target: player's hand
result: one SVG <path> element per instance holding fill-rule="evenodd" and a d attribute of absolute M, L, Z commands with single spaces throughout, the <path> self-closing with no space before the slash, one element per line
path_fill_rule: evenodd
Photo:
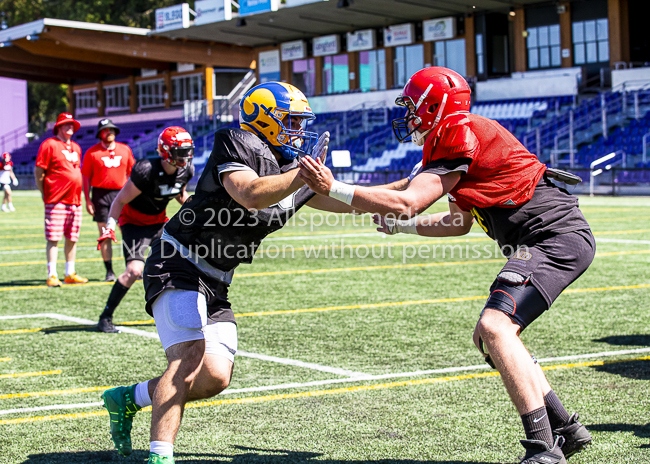
<path fill-rule="evenodd" d="M 94 217 L 94 207 L 92 203 L 90 202 L 86 202 L 86 209 L 89 214 Z"/>
<path fill-rule="evenodd" d="M 13 186 L 15 187 L 19 185 L 19 182 L 17 178 L 14 178 L 12 181 Z"/>
<path fill-rule="evenodd" d="M 307 156 L 300 159 L 300 171 L 298 175 L 310 189 L 319 194 L 326 196 L 328 196 L 331 186 L 334 181 L 334 177 L 330 169 L 323 164 L 319 157 L 315 160 L 308 156 Z"/>
<path fill-rule="evenodd" d="M 313 159 L 320 158 L 320 159 L 324 165 L 327 157 L 328 146 L 330 138 L 330 134 L 327 130 L 320 135 L 318 140 L 311 153 L 311 156 Z"/>
<path fill-rule="evenodd" d="M 393 235 L 397 233 L 395 229 L 395 222 L 388 220 L 384 217 L 379 215 L 373 215 L 373 222 L 379 226 L 376 230 L 379 232 L 382 232 L 388 235 Z"/>
<path fill-rule="evenodd" d="M 421 161 L 415 165 L 412 170 L 412 171 L 408 177 L 409 184 L 413 179 L 413 178 L 421 172 L 422 168 L 423 161 Z"/>
<path fill-rule="evenodd" d="M 109 228 L 104 227 L 102 233 L 102 235 L 98 238 L 97 242 L 98 240 L 97 250 L 100 250 L 102 241 L 109 239 L 116 243 L 117 243 L 116 235 L 115 234 L 115 230 L 113 230 Z"/>

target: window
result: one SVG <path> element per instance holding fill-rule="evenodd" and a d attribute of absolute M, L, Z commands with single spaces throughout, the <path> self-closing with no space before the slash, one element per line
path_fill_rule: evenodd
<path fill-rule="evenodd" d="M 365 91 L 386 90 L 386 75 L 385 52 L 384 48 L 379 50 L 365 51 L 359 52 L 359 83 L 361 91 Z"/>
<path fill-rule="evenodd" d="M 465 39 L 459 39 L 455 40 L 439 41 L 435 42 L 435 48 L 433 60 L 434 66 L 441 66 L 449 68 L 464 76 L 466 75 L 465 44 Z"/>
<path fill-rule="evenodd" d="M 93 89 L 81 90 L 74 92 L 75 96 L 75 111 L 77 115 L 93 114 L 97 114 L 97 91 L 94 87 Z"/>
<path fill-rule="evenodd" d="M 118 84 L 120 85 L 104 86 L 106 106 L 106 113 L 128 110 L 130 108 L 129 99 L 129 84 Z"/>
<path fill-rule="evenodd" d="M 345 92 L 349 91 L 349 79 L 348 54 L 340 54 L 342 55 L 328 56 L 324 57 L 323 72 L 323 93 L 326 94 Z"/>
<path fill-rule="evenodd" d="M 181 104 L 186 101 L 192 101 L 203 100 L 203 85 L 202 74 L 195 74 L 191 75 L 177 76 L 172 77 L 172 104 Z"/>
<path fill-rule="evenodd" d="M 528 69 L 534 69 L 560 67 L 561 63 L 560 38 L 560 29 L 559 25 L 548 25 L 550 26 L 531 27 L 527 29 L 528 36 L 527 39 L 528 63 Z"/>
<path fill-rule="evenodd" d="M 416 72 L 424 67 L 424 60 L 423 47 L 422 43 L 417 45 L 396 47 L 395 52 L 394 70 L 395 82 L 395 87 L 403 87 L 408 79 Z"/>
<path fill-rule="evenodd" d="M 138 83 L 138 91 L 139 109 L 155 108 L 164 106 L 164 94 L 163 90 L 164 84 L 164 79 L 158 79 L 156 80 L 151 80 Z"/>
<path fill-rule="evenodd" d="M 606 18 L 597 20 L 574 22 L 572 25 L 574 53 L 574 61 L 576 65 L 609 61 L 608 21 Z"/>
<path fill-rule="evenodd" d="M 292 83 L 297 87 L 303 91 L 306 96 L 311 96 L 315 95 L 315 59 L 296 60 L 292 61 Z"/>

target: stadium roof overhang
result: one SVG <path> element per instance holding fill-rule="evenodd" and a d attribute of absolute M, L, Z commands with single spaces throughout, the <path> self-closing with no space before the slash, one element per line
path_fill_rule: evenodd
<path fill-rule="evenodd" d="M 319 36 L 418 21 L 425 19 L 449 16 L 459 16 L 482 12 L 507 12 L 512 8 L 520 7 L 525 4 L 540 3 L 540 0 L 347 0 L 348 7 L 340 8 L 343 3 L 339 0 L 325 0 L 293 7 L 284 7 L 277 11 L 239 17 L 229 20 L 151 34 L 156 36 L 202 40 L 210 40 L 237 45 L 255 47 L 269 46 L 293 40 L 306 39 Z"/>
<path fill-rule="evenodd" d="M 253 59 L 253 51 L 250 47 L 219 43 L 213 40 L 177 39 L 151 36 L 148 29 L 126 27 L 46 18 L 10 28 L 0 32 L 0 76 L 32 81 L 73 84 L 82 81 L 100 81 L 107 77 L 126 77 L 140 74 L 140 69 L 169 70 L 172 63 L 183 62 L 215 67 L 240 68 L 249 68 Z"/>

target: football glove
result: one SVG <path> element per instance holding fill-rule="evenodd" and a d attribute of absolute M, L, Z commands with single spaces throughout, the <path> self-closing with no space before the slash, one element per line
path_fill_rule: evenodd
<path fill-rule="evenodd" d="M 113 217 L 109 217 L 107 221 L 107 225 L 102 230 L 102 235 L 98 239 L 97 251 L 101 249 L 101 243 L 105 240 L 109 239 L 116 243 L 117 241 L 115 233 L 115 229 L 117 222 Z"/>
<path fill-rule="evenodd" d="M 19 183 L 17 178 L 14 178 L 12 181 L 13 186 L 18 186 Z"/>
<path fill-rule="evenodd" d="M 328 146 L 330 138 L 330 134 L 327 130 L 319 136 L 318 140 L 311 153 L 311 156 L 313 159 L 320 158 L 324 165 L 327 155 Z"/>
<path fill-rule="evenodd" d="M 422 168 L 422 161 L 421 161 L 415 165 L 412 170 L 412 171 L 408 177 L 408 181 L 411 182 L 415 176 L 419 174 L 421 172 Z"/>

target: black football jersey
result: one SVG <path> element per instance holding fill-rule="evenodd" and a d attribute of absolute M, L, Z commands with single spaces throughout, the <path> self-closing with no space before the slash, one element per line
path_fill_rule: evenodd
<path fill-rule="evenodd" d="M 146 158 L 136 162 L 132 170 L 130 179 L 133 183 L 142 193 L 130 202 L 129 206 L 144 214 L 151 215 L 157 215 L 163 212 L 171 200 L 178 195 L 191 179 L 194 174 L 194 167 L 190 165 L 183 168 L 178 168 L 175 173 L 167 174 L 162 165 L 163 160 L 160 158 Z"/>
<path fill-rule="evenodd" d="M 258 211 L 249 211 L 232 198 L 221 183 L 221 175 L 226 172 L 238 170 L 250 170 L 256 172 L 260 177 L 280 174 L 299 167 L 297 160 L 283 160 L 279 162 L 266 144 L 254 134 L 237 128 L 225 128 L 216 132 L 212 153 L 198 182 L 195 194 L 187 200 L 180 210 L 165 226 L 165 231 L 191 252 L 204 259 L 208 264 L 226 272 L 231 270 L 241 263 L 251 263 L 256 250 L 265 236 L 283 227 L 296 211 L 316 194 L 305 185 L 278 203 Z"/>

